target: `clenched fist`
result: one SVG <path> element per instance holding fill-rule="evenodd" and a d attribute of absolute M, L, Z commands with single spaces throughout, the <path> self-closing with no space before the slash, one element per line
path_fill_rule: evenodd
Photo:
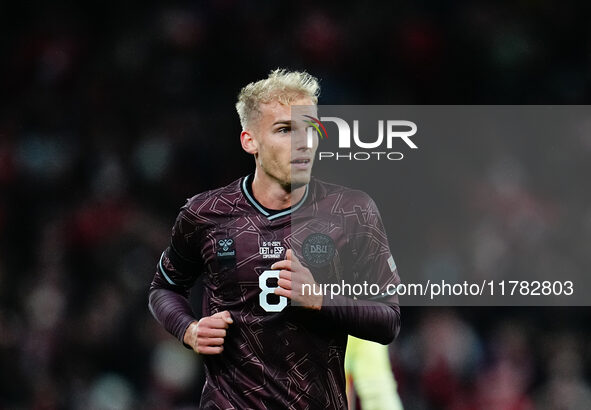
<path fill-rule="evenodd" d="M 278 282 L 278 287 L 273 291 L 277 295 L 287 297 L 300 306 L 306 308 L 316 310 L 320 310 L 322 305 L 323 300 L 322 295 L 316 295 L 311 292 L 304 292 L 304 285 L 308 285 L 311 290 L 317 285 L 310 270 L 303 266 L 296 257 L 291 249 L 286 250 L 286 259 L 277 262 L 272 265 L 271 269 L 276 270 L 280 270 Z"/>
<path fill-rule="evenodd" d="M 197 321 L 191 323 L 187 329 L 183 338 L 184 343 L 190 346 L 197 354 L 220 354 L 223 350 L 223 345 L 226 334 L 226 330 L 233 321 L 228 311 L 223 311 L 210 316 L 204 317 Z"/>

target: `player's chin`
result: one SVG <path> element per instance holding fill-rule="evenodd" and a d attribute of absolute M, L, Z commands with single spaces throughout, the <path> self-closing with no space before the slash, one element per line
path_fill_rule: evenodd
<path fill-rule="evenodd" d="M 297 188 L 305 185 L 309 183 L 311 178 L 311 172 L 309 171 L 296 171 L 292 170 L 291 175 L 291 185 L 292 189 L 296 189 Z"/>

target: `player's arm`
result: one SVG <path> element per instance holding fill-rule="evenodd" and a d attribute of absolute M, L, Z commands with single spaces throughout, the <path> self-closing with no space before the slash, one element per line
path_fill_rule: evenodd
<path fill-rule="evenodd" d="M 281 269 L 275 294 L 293 299 L 304 307 L 317 309 L 332 323 L 341 327 L 350 334 L 359 338 L 387 344 L 394 340 L 400 329 L 400 309 L 397 295 L 386 294 L 374 300 L 367 298 L 354 299 L 341 295 L 310 295 L 303 291 L 303 284 L 312 284 L 316 283 L 310 271 L 298 261 L 289 249 L 286 254 L 286 260 L 273 264 L 272 269 Z M 380 215 L 374 202 L 369 198 L 367 212 L 373 216 L 367 218 L 367 223 L 358 225 L 350 232 L 353 237 L 365 239 L 356 242 L 360 244 L 353 269 L 360 273 L 362 280 L 377 284 L 385 294 L 389 290 L 388 285 L 398 285 L 399 279 L 396 268 L 390 252 L 387 239 Z"/>
<path fill-rule="evenodd" d="M 400 327 L 400 310 L 396 295 L 388 296 L 381 301 L 363 300 L 357 300 L 341 295 L 334 295 L 331 299 L 330 295 L 314 295 L 303 291 L 305 283 L 313 286 L 316 283 L 310 271 L 300 263 L 291 250 L 287 250 L 285 260 L 277 262 L 272 265 L 271 269 L 280 269 L 278 285 L 274 293 L 280 296 L 284 296 L 296 302 L 302 307 L 319 310 L 321 314 L 325 315 L 329 322 L 343 328 L 347 333 L 359 338 L 373 341 L 384 344 L 392 342 L 398 334 Z"/>
<path fill-rule="evenodd" d="M 380 220 L 378 217 L 378 223 L 369 229 L 376 230 L 374 239 L 381 237 L 381 246 L 367 246 L 360 254 L 354 268 L 360 274 L 358 282 L 367 281 L 368 284 L 377 284 L 380 291 L 378 295 L 361 295 L 356 299 L 341 295 L 324 295 L 322 312 L 332 321 L 341 325 L 353 336 L 383 344 L 389 344 L 394 340 L 400 331 L 401 319 L 398 295 L 389 293 L 401 282 Z"/>
<path fill-rule="evenodd" d="M 361 300 L 355 300 L 342 295 L 336 295 L 331 299 L 325 295 L 324 300 L 325 302 L 321 311 L 331 322 L 341 326 L 351 335 L 360 338 L 380 343 L 385 345 L 390 343 L 395 339 L 399 332 L 401 323 L 400 314 L 400 309 L 398 303 L 384 303 L 375 301 Z"/>
<path fill-rule="evenodd" d="M 193 255 L 194 249 L 199 249 L 198 245 L 201 233 L 187 204 L 181 210 L 173 228 L 170 246 L 163 253 L 157 265 L 157 269 L 150 287 L 149 298 L 149 308 L 155 318 L 164 328 L 187 346 L 199 353 L 206 354 L 214 354 L 221 353 L 227 327 L 232 321 L 230 314 L 226 311 L 196 320 L 188 299 L 190 290 L 203 268 L 200 257 Z"/>

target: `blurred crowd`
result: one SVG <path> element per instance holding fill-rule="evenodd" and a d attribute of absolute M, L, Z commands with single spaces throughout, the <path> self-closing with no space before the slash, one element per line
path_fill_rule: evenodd
<path fill-rule="evenodd" d="M 221 0 L 205 2 L 90 3 L 76 6 L 58 2 L 35 5 L 16 2 L 0 4 L 0 81 L 3 98 L 0 114 L 0 409 L 192 409 L 198 401 L 204 373 L 197 357 L 160 328 L 147 310 L 147 291 L 159 255 L 166 246 L 179 207 L 195 193 L 228 183 L 252 170 L 251 160 L 238 146 L 240 126 L 233 107 L 239 88 L 278 67 L 305 69 L 322 79 L 322 104 L 588 104 L 591 100 L 591 36 L 588 7 L 574 2 L 435 2 L 338 2 L 324 6 L 306 0 L 295 3 Z M 591 132 L 582 132 L 580 137 L 544 141 L 533 147 L 514 141 L 486 141 L 487 151 L 448 145 L 445 152 L 425 158 L 422 174 L 406 175 L 402 164 L 391 179 L 403 195 L 395 214 L 385 216 L 391 243 L 402 277 L 454 277 L 469 269 L 484 277 L 508 275 L 523 269 L 588 272 L 591 265 L 591 193 L 584 182 L 591 173 Z M 585 409 L 591 406 L 589 308 L 403 308 L 403 330 L 391 348 L 391 358 L 403 403 L 407 409 Z M 455 216 L 466 211 L 470 223 L 459 227 Z M 432 184 L 429 194 L 415 187 Z"/>

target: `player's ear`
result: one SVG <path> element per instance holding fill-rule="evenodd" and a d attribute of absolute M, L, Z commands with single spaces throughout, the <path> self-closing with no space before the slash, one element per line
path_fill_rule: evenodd
<path fill-rule="evenodd" d="M 258 146 L 257 142 L 254 138 L 250 131 L 246 130 L 245 130 L 241 132 L 240 137 L 242 147 L 247 153 L 252 154 L 257 154 L 258 150 Z"/>

